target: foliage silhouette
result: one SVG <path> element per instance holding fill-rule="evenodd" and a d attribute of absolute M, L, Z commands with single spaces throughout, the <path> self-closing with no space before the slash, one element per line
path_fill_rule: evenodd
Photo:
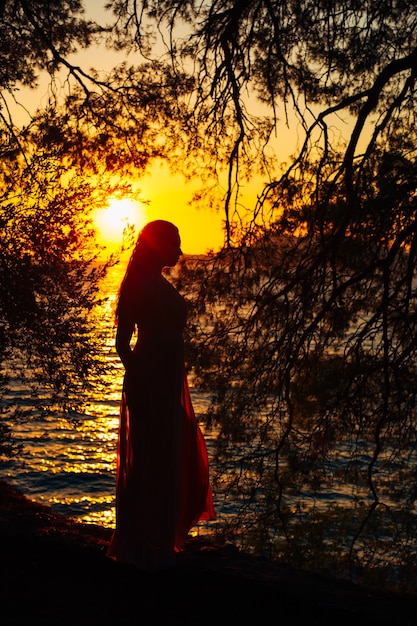
<path fill-rule="evenodd" d="M 78 2 L 17 2 L 0 4 L 0 28 L 6 33 L 0 53 L 13 64 L 3 63 L 2 90 L 9 93 L 2 110 L 2 175 L 8 190 L 29 189 L 29 173 L 52 157 L 76 174 L 137 174 L 154 158 L 168 159 L 173 169 L 204 181 L 197 201 L 218 205 L 216 194 L 224 181 L 225 248 L 217 254 L 184 264 L 178 279 L 193 301 L 188 351 L 196 385 L 215 393 L 207 421 L 218 429 L 218 489 L 224 496 L 226 511 L 230 499 L 242 505 L 234 520 L 229 516 L 223 532 L 307 566 L 324 568 L 336 556 L 341 569 L 367 566 L 394 569 L 398 582 L 415 579 L 416 333 L 416 188 L 415 81 L 417 66 L 417 8 L 404 0 L 335 0 L 227 0 L 196 3 L 186 0 L 146 1 L 118 0 L 107 3 L 115 22 L 105 29 L 80 18 Z M 65 67 L 71 88 L 65 101 L 52 88 L 50 107 L 20 134 L 14 126 L 6 108 L 19 83 L 32 85 L 43 67 L 52 73 Z M 117 49 L 137 54 L 142 61 L 137 67 L 124 63 L 106 76 L 69 64 L 68 53 L 100 36 Z M 286 164 L 279 161 L 281 126 L 291 127 L 300 142 Z M 262 180 L 254 206 L 243 206 L 243 188 L 252 179 Z M 9 245 L 13 276 L 24 274 L 24 251 Z M 12 55 L 17 39 L 33 51 L 28 67 Z M 26 320 L 14 314 L 23 304 L 10 299 L 10 319 L 24 331 Z M 11 225 L 18 204 L 4 201 L 1 219 Z M 20 233 L 26 222 L 19 214 L 15 223 Z M 33 290 L 18 296 L 30 303 Z M 0 337 L 7 352 L 8 331 Z M 49 11 L 61 11 L 53 23 Z M 19 37 L 10 39 L 10 23 Z M 29 142 L 39 148 L 28 153 Z"/>
<path fill-rule="evenodd" d="M 190 355 L 197 384 L 216 393 L 207 420 L 218 427 L 218 484 L 226 500 L 241 501 L 241 510 L 230 524 L 232 534 L 241 533 L 243 544 L 269 546 L 271 554 L 284 555 L 312 567 L 337 554 L 341 569 L 367 565 L 391 568 L 396 561 L 395 577 L 411 580 L 416 547 L 415 525 L 416 383 L 416 190 L 415 139 L 416 9 L 405 2 L 280 2 L 147 2 L 135 13 L 136 2 L 111 3 L 127 29 L 131 23 L 138 47 L 147 18 L 169 34 L 174 68 L 192 58 L 196 85 L 193 112 L 194 129 L 191 150 L 197 137 L 209 156 L 214 177 L 226 163 L 228 169 L 225 208 L 227 245 L 220 254 L 185 266 L 180 279 L 194 301 L 195 320 L 190 337 Z M 280 114 L 292 125 L 294 114 L 305 137 L 290 164 L 281 168 L 268 151 L 272 132 L 279 132 Z M 240 190 L 258 168 L 267 180 L 254 207 L 242 208 Z M 248 113 L 254 97 L 259 97 L 268 116 Z M 180 19 L 190 24 L 190 37 L 175 37 Z M 329 508 L 318 506 L 329 497 Z M 343 136 L 335 128 L 346 125 Z"/>

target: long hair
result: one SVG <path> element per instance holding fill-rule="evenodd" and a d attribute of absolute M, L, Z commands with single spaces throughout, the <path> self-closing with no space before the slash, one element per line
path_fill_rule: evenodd
<path fill-rule="evenodd" d="M 146 275 L 147 270 L 155 259 L 162 257 L 164 249 L 173 237 L 178 237 L 179 233 L 177 227 L 169 221 L 161 220 L 156 220 L 146 224 L 140 232 L 134 249 L 129 260 L 125 274 L 120 286 L 116 311 L 116 323 L 119 317 L 119 314 L 122 308 L 133 306 L 136 289 L 140 278 Z"/>

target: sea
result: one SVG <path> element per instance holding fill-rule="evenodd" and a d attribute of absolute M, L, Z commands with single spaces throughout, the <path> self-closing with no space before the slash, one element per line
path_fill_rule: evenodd
<path fill-rule="evenodd" d="M 116 459 L 120 402 L 124 370 L 115 349 L 115 334 L 114 311 L 119 286 L 125 270 L 125 264 L 112 266 L 101 285 L 102 302 L 93 314 L 96 320 L 95 331 L 100 341 L 102 361 L 105 365 L 105 370 L 85 399 L 85 411 L 72 419 L 63 414 L 55 413 L 46 417 L 39 414 L 33 404 L 33 392 L 29 385 L 23 386 L 19 380 L 11 378 L 7 397 L 3 399 L 27 410 L 27 418 L 11 424 L 15 438 L 23 444 L 22 453 L 2 466 L 1 478 L 34 500 L 51 507 L 53 511 L 81 522 L 115 528 L 115 493 Z M 336 505 L 346 513 L 355 506 L 355 486 L 336 479 L 350 463 L 352 452 L 345 443 L 339 447 L 334 461 L 335 481 L 330 476 L 328 486 L 322 485 L 319 494 L 315 494 L 307 485 L 294 500 L 293 507 L 296 515 L 304 515 L 309 509 L 325 510 Z M 207 536 L 213 534 L 227 521 L 239 515 L 239 504 L 225 493 L 214 491 L 214 501 L 217 517 L 215 521 L 199 523 L 192 531 L 191 535 Z M 190 378 L 190 389 L 194 409 L 204 435 L 210 459 L 214 459 L 217 431 L 204 429 L 203 418 L 210 404 L 210 394 L 202 392 L 194 387 Z M 380 454 L 380 461 L 377 467 L 379 486 L 385 490 L 384 503 L 394 510 L 398 503 L 391 502 L 389 485 L 393 478 L 391 471 L 390 450 Z M 355 459 L 357 471 L 367 475 L 371 452 L 366 445 L 355 441 Z M 393 557 L 396 548 L 393 544 Z"/>
<path fill-rule="evenodd" d="M 3 466 L 2 478 L 34 500 L 49 506 L 55 512 L 72 518 L 79 522 L 96 524 L 114 529 L 115 521 L 115 488 L 116 458 L 120 400 L 124 371 L 114 347 L 115 333 L 114 312 L 118 289 L 125 270 L 125 264 L 121 263 L 110 268 L 100 287 L 103 301 L 94 313 L 97 333 L 100 339 L 105 372 L 89 394 L 83 413 L 69 419 L 66 415 L 58 413 L 48 417 L 40 416 L 35 409 L 31 412 L 33 401 L 29 380 L 24 387 L 19 380 L 10 379 L 6 401 L 14 402 L 27 411 L 26 419 L 11 424 L 14 436 L 23 446 L 21 454 Z M 195 412 L 199 422 L 210 401 L 209 395 L 196 390 L 190 383 L 190 389 Z M 215 433 L 203 431 L 210 457 L 214 448 Z M 194 529 L 194 535 L 212 531 L 206 521 Z"/>

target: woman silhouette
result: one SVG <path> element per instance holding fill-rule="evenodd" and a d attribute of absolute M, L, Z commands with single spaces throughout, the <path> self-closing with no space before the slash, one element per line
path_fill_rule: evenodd
<path fill-rule="evenodd" d="M 177 291 L 162 275 L 162 268 L 176 264 L 181 254 L 179 231 L 171 222 L 157 220 L 147 224 L 140 233 L 120 288 L 117 310 L 117 322 L 116 349 L 125 368 L 119 430 L 116 496 L 116 527 L 107 554 L 116 560 L 133 564 L 145 571 L 175 567 L 175 554 L 182 549 L 189 531 L 199 520 L 215 518 L 209 481 L 208 461 L 205 443 L 193 411 L 184 365 L 183 330 L 186 320 L 186 303 Z M 129 346 L 136 327 L 137 341 L 133 349 Z"/>

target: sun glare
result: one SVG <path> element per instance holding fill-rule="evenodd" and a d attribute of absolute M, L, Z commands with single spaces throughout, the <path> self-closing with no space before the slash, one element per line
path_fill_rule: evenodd
<path fill-rule="evenodd" d="M 133 227 L 136 235 L 147 221 L 147 218 L 144 206 L 140 203 L 129 199 L 118 199 L 114 198 L 109 200 L 108 206 L 95 212 L 94 219 L 100 241 L 107 247 L 119 246 L 122 244 L 124 234 L 128 228 Z"/>

